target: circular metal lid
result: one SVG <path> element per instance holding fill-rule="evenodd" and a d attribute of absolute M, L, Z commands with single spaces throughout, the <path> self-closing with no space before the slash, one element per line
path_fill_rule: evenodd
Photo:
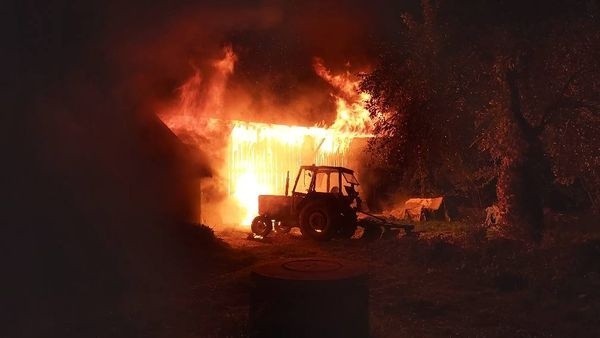
<path fill-rule="evenodd" d="M 281 260 L 266 263 L 253 268 L 253 272 L 256 276 L 274 279 L 314 281 L 323 280 L 334 280 L 352 278 L 362 276 L 366 276 L 367 270 L 364 264 L 333 258 L 308 257 L 310 258 L 300 258 Z"/>
<path fill-rule="evenodd" d="M 340 262 L 330 260 L 318 259 L 299 259 L 297 260 L 291 260 L 284 263 L 281 265 L 286 269 L 301 272 L 321 272 L 340 270 L 343 266 Z"/>

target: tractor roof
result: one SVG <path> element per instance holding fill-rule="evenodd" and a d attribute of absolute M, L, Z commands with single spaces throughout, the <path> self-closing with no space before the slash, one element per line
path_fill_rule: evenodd
<path fill-rule="evenodd" d="M 354 171 L 350 169 L 344 167 L 334 166 L 329 166 L 309 165 L 304 165 L 300 167 L 302 168 L 312 170 L 322 169 L 336 171 L 340 171 L 345 173 L 354 174 Z"/>

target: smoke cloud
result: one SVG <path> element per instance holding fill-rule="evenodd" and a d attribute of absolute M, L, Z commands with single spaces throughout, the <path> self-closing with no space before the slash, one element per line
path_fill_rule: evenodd
<path fill-rule="evenodd" d="M 177 99 L 176 89 L 197 71 L 206 79 L 214 72 L 213 60 L 220 59 L 224 47 L 230 45 L 238 57 L 235 71 L 232 75 L 223 96 L 223 111 L 226 118 L 309 125 L 323 121 L 327 124 L 335 120 L 335 103 L 330 96 L 331 86 L 316 74 L 313 67 L 313 57 L 320 57 L 334 72 L 363 70 L 369 64 L 374 47 L 371 37 L 375 28 L 373 17 L 375 10 L 365 5 L 349 5 L 334 1 L 236 1 L 225 4 L 209 3 L 191 5 L 185 2 L 176 2 L 168 7 L 164 5 L 142 6 L 141 13 L 139 4 L 124 4 L 111 6 L 110 11 L 114 17 L 104 38 L 104 44 L 117 65 L 129 91 L 138 101 L 156 111 L 162 111 Z"/>

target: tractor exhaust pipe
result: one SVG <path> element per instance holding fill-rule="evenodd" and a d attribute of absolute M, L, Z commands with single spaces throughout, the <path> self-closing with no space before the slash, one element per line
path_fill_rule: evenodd
<path fill-rule="evenodd" d="M 288 196 L 289 194 L 289 183 L 290 179 L 289 175 L 289 171 L 288 169 L 286 177 L 285 192 L 285 196 Z"/>

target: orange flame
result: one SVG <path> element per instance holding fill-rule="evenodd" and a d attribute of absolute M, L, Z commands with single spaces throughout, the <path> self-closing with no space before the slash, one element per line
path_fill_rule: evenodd
<path fill-rule="evenodd" d="M 346 166 L 348 158 L 348 153 L 352 140 L 357 137 L 370 137 L 371 122 L 366 104 L 370 97 L 366 94 L 359 91 L 359 79 L 348 72 L 341 74 L 333 74 L 325 67 L 320 59 L 315 59 L 314 70 L 336 90 L 337 94 L 332 94 L 336 101 L 337 111 L 337 118 L 329 128 L 280 125 L 238 121 L 227 121 L 229 135 L 227 142 L 227 158 L 220 174 L 227 179 L 229 195 L 239 207 L 240 211 L 232 221 L 239 224 L 249 225 L 253 217 L 258 214 L 258 194 L 284 194 L 286 176 L 289 171 L 291 189 L 299 166 L 305 164 Z M 221 116 L 223 104 L 223 96 L 229 76 L 233 73 L 237 57 L 231 47 L 225 47 L 223 58 L 213 62 L 214 73 L 204 82 L 198 68 L 187 82 L 179 88 L 180 99 L 176 114 L 167 114 L 160 117 L 176 134 L 190 142 L 199 144 L 215 138 L 224 121 L 216 122 L 215 117 Z"/>
<path fill-rule="evenodd" d="M 333 74 L 324 66 L 323 61 L 319 58 L 315 58 L 313 64 L 316 73 L 331 85 L 338 90 L 338 94 L 332 94 L 336 101 L 337 118 L 330 128 L 331 129 L 362 134 L 369 133 L 372 129 L 372 123 L 369 111 L 366 107 L 368 102 L 371 98 L 370 94 L 365 92 L 361 92 L 359 87 L 360 79 L 348 71 L 340 74 Z"/>

